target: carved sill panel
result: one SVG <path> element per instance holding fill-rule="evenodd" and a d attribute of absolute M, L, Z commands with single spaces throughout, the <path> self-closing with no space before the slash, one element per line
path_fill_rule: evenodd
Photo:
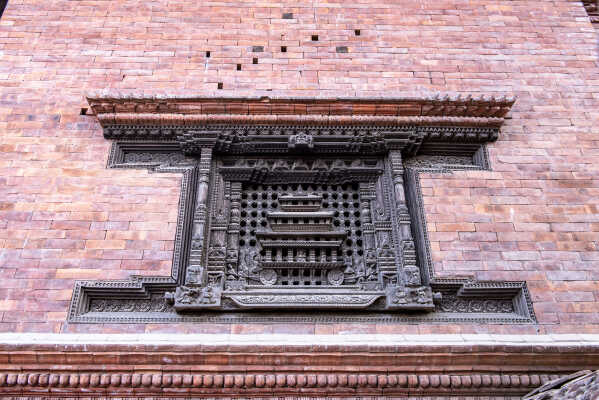
<path fill-rule="evenodd" d="M 525 323 L 535 321 L 525 282 L 476 282 L 465 279 L 436 279 L 432 268 L 418 177 L 420 171 L 448 172 L 454 169 L 479 169 L 488 167 L 484 143 L 497 139 L 498 127 L 404 125 L 376 127 L 356 126 L 214 125 L 192 126 L 132 126 L 104 124 L 105 137 L 115 140 L 109 161 L 109 168 L 149 168 L 155 171 L 182 172 L 183 181 L 172 273 L 171 277 L 134 277 L 129 281 L 76 282 L 69 318 L 71 322 L 129 322 L 210 321 L 217 322 L 264 321 L 315 322 L 362 321 L 384 322 L 413 321 L 477 321 Z"/>

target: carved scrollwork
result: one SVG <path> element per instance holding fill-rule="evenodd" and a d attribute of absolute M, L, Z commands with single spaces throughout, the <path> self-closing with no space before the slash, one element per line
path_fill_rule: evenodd
<path fill-rule="evenodd" d="M 123 158 L 125 163 L 155 164 L 175 165 L 181 163 L 192 163 L 193 161 L 185 156 L 181 153 L 167 152 L 126 152 Z"/>
<path fill-rule="evenodd" d="M 161 295 L 155 295 L 148 299 L 139 300 L 131 299 L 127 300 L 119 299 L 95 299 L 90 301 L 89 311 L 97 313 L 105 313 L 109 312 L 116 313 L 143 312 L 173 312 L 172 308 Z"/>
<path fill-rule="evenodd" d="M 439 306 L 442 311 L 456 313 L 514 313 L 514 305 L 512 300 L 504 299 L 503 300 L 499 299 L 476 299 L 460 298 L 454 295 L 444 295 Z"/>
<path fill-rule="evenodd" d="M 435 155 L 422 155 L 409 158 L 405 162 L 405 167 L 425 169 L 438 168 L 442 166 L 468 166 L 477 167 L 472 156 Z"/>
<path fill-rule="evenodd" d="M 253 304 L 258 305 L 267 305 L 282 304 L 297 305 L 313 305 L 317 304 L 342 306 L 347 305 L 366 305 L 371 304 L 379 296 L 371 295 L 352 294 L 338 295 L 314 294 L 300 294 L 296 295 L 256 295 L 234 296 L 233 300 L 241 304 L 249 305 Z"/>

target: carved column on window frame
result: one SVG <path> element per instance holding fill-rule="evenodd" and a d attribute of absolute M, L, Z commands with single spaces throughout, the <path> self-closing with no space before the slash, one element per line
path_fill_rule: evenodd
<path fill-rule="evenodd" d="M 226 287 L 232 290 L 241 289 L 247 283 L 246 278 L 239 269 L 239 250 L 240 214 L 241 212 L 240 207 L 242 186 L 242 182 L 229 182 L 230 213 L 229 224 L 227 230 L 227 280 L 225 283 Z"/>
<path fill-rule="evenodd" d="M 432 304 L 434 298 L 439 295 L 433 294 L 429 285 L 422 285 L 421 273 L 416 261 L 416 252 L 411 230 L 411 220 L 406 201 L 403 176 L 404 174 L 401 150 L 391 149 L 388 154 L 393 191 L 392 196 L 394 203 L 392 219 L 398 240 L 396 240 L 396 251 L 399 259 L 396 285 L 387 285 L 387 308 L 401 307 L 406 298 L 416 298 L 418 302 Z"/>
<path fill-rule="evenodd" d="M 209 243 L 205 261 L 209 275 L 224 275 L 226 270 L 227 243 L 227 229 L 229 217 L 228 213 L 229 207 L 229 191 L 230 187 L 223 181 L 221 176 L 216 172 L 217 168 L 213 159 L 210 177 L 211 187 L 211 194 L 209 198 L 209 207 L 210 217 L 208 221 L 209 225 L 208 231 L 209 237 L 206 242 Z"/>
<path fill-rule="evenodd" d="M 179 310 L 205 308 L 220 308 L 224 272 L 209 272 L 205 250 L 207 245 L 206 236 L 207 226 L 209 187 L 211 172 L 213 147 L 201 147 L 199 161 L 197 166 L 198 174 L 196 193 L 196 199 L 193 218 L 192 243 L 189 260 L 186 270 L 184 284 L 177 287 L 175 292 L 169 292 L 164 295 L 169 302 L 174 302 L 175 308 Z"/>
<path fill-rule="evenodd" d="M 196 200 L 193 221 L 192 246 L 190 258 L 190 264 L 198 264 L 202 263 L 204 255 L 204 250 L 207 213 L 208 195 L 209 189 L 210 171 L 212 156 L 212 148 L 203 148 L 201 152 L 200 159 L 198 165 L 198 174 L 196 194 Z"/>
<path fill-rule="evenodd" d="M 417 264 L 416 250 L 414 240 L 412 234 L 412 220 L 407 206 L 405 188 L 403 161 L 401 152 L 397 150 L 390 150 L 389 155 L 393 180 L 394 190 L 396 205 L 398 227 L 402 239 L 400 244 L 401 248 L 401 264 L 403 267 L 403 280 L 407 286 L 414 287 L 420 286 L 422 283 L 421 271 Z"/>
<path fill-rule="evenodd" d="M 364 246 L 364 250 L 367 259 L 374 257 L 376 260 L 375 247 L 375 231 L 373 222 L 372 201 L 376 199 L 376 193 L 373 187 L 374 183 L 372 182 L 361 182 L 360 185 L 360 195 L 359 193 L 361 203 L 360 205 L 363 224 Z"/>

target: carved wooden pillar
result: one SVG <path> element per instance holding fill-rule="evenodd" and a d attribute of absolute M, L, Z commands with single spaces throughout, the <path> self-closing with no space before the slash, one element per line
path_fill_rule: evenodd
<path fill-rule="evenodd" d="M 201 266 L 204 261 L 204 251 L 205 245 L 204 240 L 206 228 L 207 214 L 207 203 L 209 187 L 210 171 L 212 159 L 212 147 L 201 149 L 200 159 L 197 167 L 198 173 L 196 192 L 196 202 L 193 219 L 192 247 L 189 260 L 189 265 L 187 271 L 186 282 L 195 279 L 191 275 L 202 268 L 191 268 L 191 266 Z"/>
<path fill-rule="evenodd" d="M 174 292 L 166 292 L 165 297 L 168 302 L 174 303 L 175 309 L 179 310 L 203 308 L 211 309 L 220 307 L 221 299 L 223 271 L 210 273 L 207 264 L 207 258 L 204 251 L 207 245 L 205 240 L 208 222 L 208 198 L 212 158 L 212 146 L 200 148 L 200 160 L 196 166 L 197 176 L 195 206 L 193 214 L 192 241 L 189 260 L 186 270 L 184 285 L 178 286 Z"/>
<path fill-rule="evenodd" d="M 395 197 L 397 214 L 400 220 L 407 220 L 409 223 L 409 215 L 406 203 L 406 199 L 404 187 L 404 178 L 403 180 L 404 171 L 401 153 L 399 150 L 392 150 L 389 152 L 389 156 L 391 163 L 391 168 Z M 409 231 L 405 233 L 411 237 L 411 233 Z M 408 236 L 402 235 L 403 238 Z"/>
<path fill-rule="evenodd" d="M 396 205 L 395 206 L 398 224 L 397 224 L 400 235 L 400 243 L 401 247 L 400 252 L 403 269 L 403 282 L 408 286 L 420 286 L 422 281 L 420 270 L 417 265 L 416 252 L 411 230 L 411 220 L 407 206 L 404 185 L 404 171 L 401 153 L 399 150 L 391 150 L 389 153 Z"/>
<path fill-rule="evenodd" d="M 237 267 L 240 255 L 238 254 L 239 244 L 240 216 L 240 206 L 242 186 L 241 182 L 232 182 L 230 186 L 230 214 L 229 223 L 227 231 L 227 239 L 228 237 L 227 246 L 227 263 Z"/>
<path fill-rule="evenodd" d="M 363 224 L 364 244 L 364 249 L 366 253 L 373 250 L 375 246 L 374 237 L 375 232 L 372 218 L 371 207 L 371 203 L 376 197 L 372 182 L 360 182 L 360 207 L 361 219 Z"/>

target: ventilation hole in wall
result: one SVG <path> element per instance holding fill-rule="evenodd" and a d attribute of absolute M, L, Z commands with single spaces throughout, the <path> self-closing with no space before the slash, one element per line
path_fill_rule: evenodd
<path fill-rule="evenodd" d="M 211 53 L 210 51 L 206 51 L 205 56 L 206 58 L 210 58 L 211 57 Z"/>
<path fill-rule="evenodd" d="M 312 35 L 311 38 L 312 41 L 318 41 L 319 39 L 318 35 Z"/>
<path fill-rule="evenodd" d="M 264 47 L 262 46 L 252 46 L 252 52 L 262 52 L 264 51 Z"/>
<path fill-rule="evenodd" d="M 217 88 L 220 89 L 218 90 L 223 89 L 223 83 L 221 82 L 220 81 L 217 85 Z"/>
<path fill-rule="evenodd" d="M 285 46 L 281 46 L 281 52 L 285 53 L 286 51 L 287 53 L 287 47 Z"/>
<path fill-rule="evenodd" d="M 285 19 L 293 19 L 293 13 L 283 13 L 282 18 Z"/>
<path fill-rule="evenodd" d="M 359 29 L 355 29 L 357 30 L 354 30 L 355 36 L 359 36 L 361 35 L 361 31 Z"/>
<path fill-rule="evenodd" d="M 337 47 L 336 48 L 336 52 L 339 53 L 348 53 L 348 48 L 345 46 L 339 46 Z"/>
<path fill-rule="evenodd" d="M 253 58 L 252 63 L 254 64 L 258 64 L 258 58 Z"/>
<path fill-rule="evenodd" d="M 87 115 L 88 108 L 81 108 L 80 113 L 80 115 Z"/>
<path fill-rule="evenodd" d="M 236 71 L 241 71 L 242 67 L 241 69 L 241 64 L 237 64 L 236 68 L 238 70 Z"/>

